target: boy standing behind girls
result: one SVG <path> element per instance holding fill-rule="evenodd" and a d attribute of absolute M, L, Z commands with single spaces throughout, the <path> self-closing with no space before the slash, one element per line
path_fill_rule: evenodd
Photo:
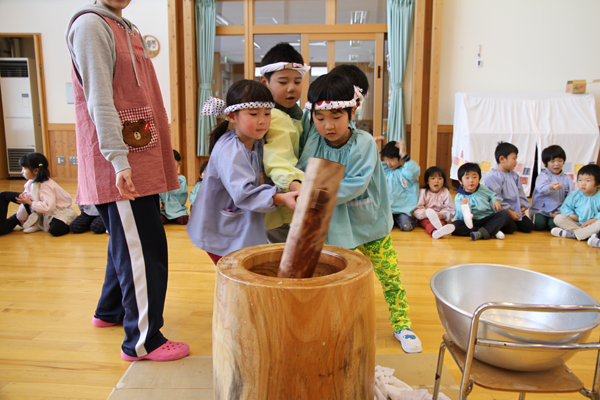
<path fill-rule="evenodd" d="M 299 191 L 304 177 L 304 172 L 297 168 L 299 156 L 300 136 L 302 132 L 301 120 L 303 115 L 300 107 L 296 104 L 301 95 L 303 78 L 310 68 L 305 64 L 301 55 L 288 43 L 279 43 L 269 50 L 262 59 L 260 72 L 261 76 L 260 80 L 270 91 L 276 106 L 271 112 L 271 124 L 265 138 L 263 161 L 265 173 L 282 192 Z M 294 211 L 285 206 L 281 206 L 277 211 L 266 214 L 265 223 L 267 230 L 267 236 L 270 243 L 285 242 Z"/>
<path fill-rule="evenodd" d="M 497 195 L 502 205 L 502 209 L 507 210 L 510 216 L 515 223 L 518 231 L 525 233 L 530 233 L 533 229 L 533 223 L 525 214 L 526 210 L 531 206 L 521 184 L 519 174 L 513 171 L 517 165 L 518 148 L 512 144 L 505 142 L 500 142 L 497 146 L 495 152 L 495 158 L 498 164 L 497 168 L 491 170 L 486 176 L 483 183 Z"/>

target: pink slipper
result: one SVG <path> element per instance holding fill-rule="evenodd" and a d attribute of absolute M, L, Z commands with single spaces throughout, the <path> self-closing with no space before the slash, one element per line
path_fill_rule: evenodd
<path fill-rule="evenodd" d="M 94 316 L 92 318 L 92 324 L 97 327 L 108 327 L 116 325 L 118 323 L 114 323 L 106 322 Z"/>
<path fill-rule="evenodd" d="M 133 357 L 128 355 L 121 350 L 121 356 L 124 360 L 129 361 L 149 360 L 154 361 L 168 361 L 180 359 L 188 355 L 190 351 L 189 347 L 187 344 L 180 342 L 173 342 L 169 340 L 167 342 L 158 348 L 144 356 L 140 357 Z"/>

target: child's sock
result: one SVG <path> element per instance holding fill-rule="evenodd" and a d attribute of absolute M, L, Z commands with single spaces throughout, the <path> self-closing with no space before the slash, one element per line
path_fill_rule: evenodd
<path fill-rule="evenodd" d="M 598 238 L 597 234 L 593 234 L 588 240 L 588 244 L 591 248 L 592 247 L 600 248 L 600 238 Z"/>
<path fill-rule="evenodd" d="M 502 231 L 498 231 L 495 236 L 497 239 L 502 240 L 506 237 L 505 236 L 503 232 Z"/>
<path fill-rule="evenodd" d="M 463 218 L 465 225 L 470 229 L 474 228 L 473 227 L 473 216 L 469 205 L 468 203 L 466 204 L 462 204 L 461 206 L 461 210 L 463 214 Z"/>
<path fill-rule="evenodd" d="M 490 238 L 490 235 L 485 228 L 480 228 L 479 230 L 471 232 L 470 235 L 473 241 L 479 240 L 481 239 L 486 240 Z"/>
<path fill-rule="evenodd" d="M 551 234 L 554 236 L 564 238 L 569 238 L 576 239 L 574 232 L 563 229 L 556 227 L 551 230 Z"/>
<path fill-rule="evenodd" d="M 23 224 L 23 229 L 27 229 L 31 227 L 37 223 L 39 218 L 39 214 L 34 212 L 28 216 L 28 218 Z"/>
<path fill-rule="evenodd" d="M 455 230 L 455 226 L 452 224 L 448 224 L 432 232 L 432 238 L 434 239 L 438 239 L 444 236 L 449 235 Z"/>
<path fill-rule="evenodd" d="M 426 215 L 429 220 L 436 230 L 441 230 L 442 226 L 441 222 L 437 213 L 435 210 L 431 209 L 427 208 L 429 209 L 426 209 Z"/>

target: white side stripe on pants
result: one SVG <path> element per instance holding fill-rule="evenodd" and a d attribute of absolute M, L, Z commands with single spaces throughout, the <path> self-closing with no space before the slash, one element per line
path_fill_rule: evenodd
<path fill-rule="evenodd" d="M 136 301 L 138 308 L 138 327 L 140 335 L 135 347 L 137 356 L 140 357 L 147 354 L 145 347 L 144 347 L 148 332 L 149 327 L 148 318 L 148 298 L 146 274 L 146 270 L 142 247 L 129 199 L 116 202 L 129 251 L 132 269 L 133 280 L 135 291 Z"/>

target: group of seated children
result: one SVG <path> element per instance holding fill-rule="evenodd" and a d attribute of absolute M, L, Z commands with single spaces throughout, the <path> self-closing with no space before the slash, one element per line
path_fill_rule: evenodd
<path fill-rule="evenodd" d="M 517 165 L 518 148 L 510 143 L 500 142 L 496 148 L 495 155 L 498 166 L 487 174 L 481 185 L 481 168 L 476 163 L 465 163 L 458 170 L 459 187 L 453 206 L 444 171 L 438 167 L 430 167 L 425 174 L 425 185 L 416 201 L 419 174 L 419 167 L 409 157 L 401 142 L 388 142 L 382 151 L 395 221 L 401 231 L 413 230 L 415 221 L 436 239 L 449 234 L 460 236 L 470 236 L 472 240 L 495 238 L 501 239 L 516 231 L 527 233 L 549 229 L 554 236 L 588 241 L 590 247 L 600 247 L 600 194 L 598 190 L 600 183 L 600 167 L 594 164 L 584 166 L 577 172 L 578 190 L 575 190 L 570 176 L 562 171 L 567 156 L 560 146 L 552 145 L 542 151 L 542 160 L 545 166 L 537 180 L 531 204 L 524 192 L 519 176 L 514 170 Z M 525 214 L 528 209 L 531 219 Z M 448 224 L 455 215 L 455 220 Z"/>

